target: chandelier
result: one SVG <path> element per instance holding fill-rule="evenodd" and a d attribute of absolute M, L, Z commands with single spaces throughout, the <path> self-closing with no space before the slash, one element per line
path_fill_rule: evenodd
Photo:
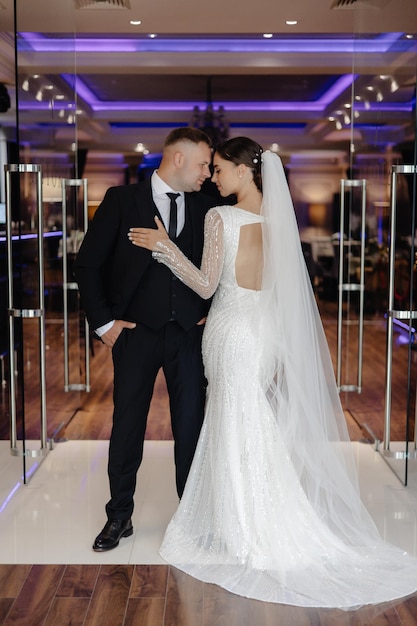
<path fill-rule="evenodd" d="M 190 122 L 191 127 L 199 129 L 208 135 L 212 143 L 214 148 L 228 139 L 229 135 L 229 124 L 223 106 L 219 106 L 217 110 L 215 110 L 212 103 L 211 88 L 211 76 L 207 82 L 206 107 L 204 110 L 200 110 L 199 106 L 194 106 L 192 118 Z"/>

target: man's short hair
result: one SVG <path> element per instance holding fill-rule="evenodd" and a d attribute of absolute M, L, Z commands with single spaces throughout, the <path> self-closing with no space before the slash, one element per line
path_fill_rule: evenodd
<path fill-rule="evenodd" d="M 210 138 L 203 132 L 197 129 L 190 127 L 181 127 L 173 130 L 169 133 L 165 140 L 164 144 L 164 148 L 174 144 L 180 141 L 189 141 L 193 143 L 197 144 L 202 142 L 207 144 L 212 149 L 212 144 Z"/>

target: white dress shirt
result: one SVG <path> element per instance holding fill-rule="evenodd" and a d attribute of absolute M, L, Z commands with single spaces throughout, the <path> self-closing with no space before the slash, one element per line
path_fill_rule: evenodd
<path fill-rule="evenodd" d="M 184 192 L 178 192 L 170 187 L 161 179 L 156 170 L 152 175 L 151 180 L 151 184 L 153 199 L 159 211 L 164 223 L 166 229 L 168 232 L 170 211 L 170 199 L 167 195 L 167 193 L 177 193 L 181 194 L 176 198 L 177 208 L 177 237 L 185 225 L 185 205 Z"/>

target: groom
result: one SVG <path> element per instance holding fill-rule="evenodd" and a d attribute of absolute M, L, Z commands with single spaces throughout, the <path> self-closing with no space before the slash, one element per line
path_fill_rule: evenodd
<path fill-rule="evenodd" d="M 201 340 L 208 304 L 182 283 L 163 265 L 155 261 L 149 251 L 132 245 L 127 236 L 130 227 L 155 227 L 154 216 L 159 215 L 168 231 L 171 211 L 177 214 L 173 237 L 179 248 L 199 267 L 201 261 L 205 212 L 216 203 L 214 199 L 199 192 L 204 181 L 210 177 L 211 147 L 209 138 L 199 130 L 183 127 L 172 131 L 165 140 L 161 163 L 150 179 L 138 184 L 110 188 L 98 208 L 86 234 L 75 263 L 75 274 L 81 298 L 90 326 L 112 352 L 114 371 L 114 410 L 108 462 L 108 471 L 111 498 L 106 506 L 107 522 L 94 541 L 93 550 L 102 552 L 115 548 L 122 537 L 129 537 L 134 532 L 131 520 L 137 472 L 141 463 L 148 412 L 158 369 L 163 368 L 169 396 L 175 458 L 177 491 L 181 498 L 202 424 L 205 398 L 205 382 L 201 353 Z M 174 206 L 168 194 L 177 195 Z"/>

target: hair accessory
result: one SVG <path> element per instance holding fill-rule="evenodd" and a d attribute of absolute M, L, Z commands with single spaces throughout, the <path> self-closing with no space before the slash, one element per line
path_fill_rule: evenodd
<path fill-rule="evenodd" d="M 258 164 L 261 160 L 262 163 L 261 154 L 262 156 L 262 149 L 260 149 L 260 151 L 255 153 L 255 157 L 252 160 L 252 161 L 254 164 Z"/>

